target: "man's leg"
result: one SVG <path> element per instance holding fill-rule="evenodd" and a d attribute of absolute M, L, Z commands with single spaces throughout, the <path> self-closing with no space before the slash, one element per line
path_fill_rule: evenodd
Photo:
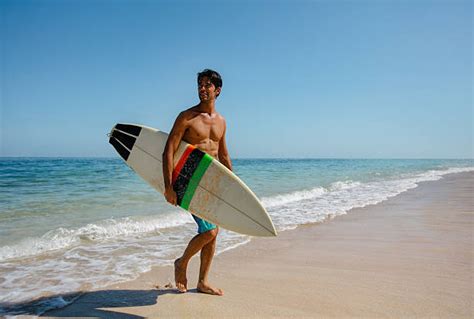
<path fill-rule="evenodd" d="M 212 262 L 215 251 L 217 239 L 216 241 L 218 229 L 215 229 L 216 235 L 213 240 L 212 240 L 203 247 L 201 251 L 201 260 L 199 277 L 199 281 L 197 287 L 197 291 L 204 293 L 216 295 L 223 295 L 223 291 L 218 288 L 211 287 L 208 282 L 208 275 Z"/>
<path fill-rule="evenodd" d="M 191 258 L 205 246 L 212 241 L 216 239 L 217 233 L 217 228 L 209 231 L 196 235 L 189 243 L 186 249 L 183 254 L 183 256 L 175 260 L 175 280 L 177 289 L 181 292 L 187 292 L 187 283 L 186 272 L 188 264 Z"/>

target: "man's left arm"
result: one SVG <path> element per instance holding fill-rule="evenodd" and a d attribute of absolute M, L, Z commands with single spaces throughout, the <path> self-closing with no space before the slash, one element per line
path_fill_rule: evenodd
<path fill-rule="evenodd" d="M 218 156 L 219 162 L 220 162 L 230 170 L 232 171 L 232 165 L 230 157 L 227 148 L 226 141 L 225 136 L 226 138 L 226 132 L 225 121 L 224 124 L 224 133 L 220 141 L 219 142 Z"/>

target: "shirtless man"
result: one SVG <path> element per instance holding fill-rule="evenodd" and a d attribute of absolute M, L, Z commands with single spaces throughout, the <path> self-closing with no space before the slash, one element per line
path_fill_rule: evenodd
<path fill-rule="evenodd" d="M 165 198 L 171 205 L 177 205 L 177 196 L 172 184 L 172 173 L 175 153 L 181 140 L 193 145 L 217 159 L 232 171 L 232 166 L 225 140 L 226 125 L 225 120 L 215 109 L 215 100 L 221 91 L 222 83 L 220 75 L 215 71 L 207 69 L 198 74 L 198 90 L 200 102 L 199 104 L 184 111 L 179 114 L 169 135 L 163 154 L 163 172 L 165 187 Z M 212 287 L 208 282 L 208 275 L 215 250 L 218 231 L 217 226 L 192 215 L 198 225 L 198 234 L 189 243 L 182 256 L 174 261 L 176 288 L 181 292 L 187 292 L 187 283 L 186 272 L 189 260 L 201 250 L 200 257 L 201 261 L 197 291 L 204 293 L 216 295 L 224 295 L 221 289 Z"/>

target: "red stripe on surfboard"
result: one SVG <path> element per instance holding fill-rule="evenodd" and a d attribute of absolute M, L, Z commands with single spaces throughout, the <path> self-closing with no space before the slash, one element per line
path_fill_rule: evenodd
<path fill-rule="evenodd" d="M 186 161 L 191 153 L 195 148 L 196 147 L 192 145 L 188 145 L 188 146 L 184 152 L 183 153 L 176 166 L 173 171 L 172 178 L 172 183 L 174 184 L 175 181 L 183 167 Z"/>

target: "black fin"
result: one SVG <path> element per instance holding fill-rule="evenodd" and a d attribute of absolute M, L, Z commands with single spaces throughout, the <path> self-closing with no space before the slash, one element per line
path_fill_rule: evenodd
<path fill-rule="evenodd" d="M 137 137 L 138 137 L 141 131 L 141 127 L 133 125 L 127 124 L 122 124 L 118 123 L 120 124 L 116 124 L 115 128 L 121 131 L 128 133 Z"/>

